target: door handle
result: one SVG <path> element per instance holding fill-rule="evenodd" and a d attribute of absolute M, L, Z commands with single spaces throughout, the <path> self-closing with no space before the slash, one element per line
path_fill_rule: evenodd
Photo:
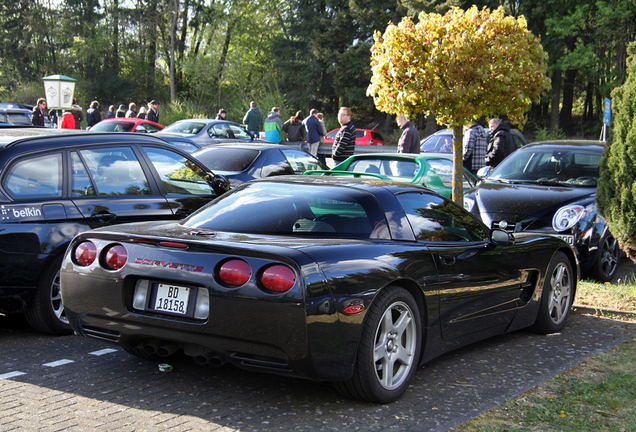
<path fill-rule="evenodd" d="M 93 213 L 91 216 L 95 218 L 101 222 L 106 223 L 110 222 L 116 219 L 117 215 L 112 213 L 106 212 L 99 212 L 97 213 Z"/>
<path fill-rule="evenodd" d="M 192 210 L 182 208 L 176 211 L 175 216 L 177 216 L 177 218 L 182 219 L 186 217 L 193 212 L 192 211 Z"/>
<path fill-rule="evenodd" d="M 447 253 L 439 253 L 439 258 L 442 264 L 450 266 L 455 264 L 456 260 L 455 256 L 451 254 Z"/>

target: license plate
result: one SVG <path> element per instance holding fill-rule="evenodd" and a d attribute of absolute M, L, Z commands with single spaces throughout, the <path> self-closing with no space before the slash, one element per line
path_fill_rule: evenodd
<path fill-rule="evenodd" d="M 166 284 L 157 284 L 157 293 L 154 305 L 154 310 L 158 311 L 167 312 L 186 315 L 187 314 L 190 291 L 191 288 Z"/>
<path fill-rule="evenodd" d="M 555 236 L 563 240 L 569 244 L 572 245 L 574 245 L 574 236 L 572 235 L 557 235 Z"/>

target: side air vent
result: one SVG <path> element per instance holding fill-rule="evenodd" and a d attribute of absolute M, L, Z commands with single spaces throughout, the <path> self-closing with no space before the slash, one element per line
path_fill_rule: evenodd
<path fill-rule="evenodd" d="M 237 353 L 231 355 L 232 359 L 240 362 L 244 366 L 246 366 L 275 371 L 280 371 L 291 372 L 292 368 L 288 364 L 286 360 L 261 356 L 255 356 L 247 354 Z"/>
<path fill-rule="evenodd" d="M 119 332 L 85 325 L 81 325 L 81 331 L 84 336 L 90 337 L 111 342 L 117 342 L 121 335 Z"/>

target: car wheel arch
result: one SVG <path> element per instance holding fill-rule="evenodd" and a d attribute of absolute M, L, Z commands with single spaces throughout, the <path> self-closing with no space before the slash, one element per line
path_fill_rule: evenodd
<path fill-rule="evenodd" d="M 378 299 L 379 293 L 390 287 L 397 287 L 402 288 L 409 292 L 413 297 L 417 304 L 421 319 L 422 330 L 428 327 L 427 322 L 429 314 L 427 308 L 426 300 L 422 289 L 416 282 L 410 279 L 396 279 L 388 283 L 382 288 L 377 291 L 366 309 L 369 309 L 372 303 Z M 425 331 L 422 331 L 422 348 L 420 352 L 420 363 L 423 358 L 426 345 L 426 335 Z"/>

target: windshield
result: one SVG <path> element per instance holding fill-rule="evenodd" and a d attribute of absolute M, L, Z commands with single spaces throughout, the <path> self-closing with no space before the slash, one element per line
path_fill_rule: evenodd
<path fill-rule="evenodd" d="M 414 161 L 385 160 L 379 159 L 362 159 L 360 160 L 355 160 L 347 167 L 347 171 L 365 173 L 380 174 L 391 178 L 412 179 L 418 171 L 419 165 Z"/>
<path fill-rule="evenodd" d="M 217 231 L 241 233 L 342 238 L 389 238 L 384 213 L 375 198 L 370 194 L 343 187 L 276 182 L 248 183 L 224 195 L 219 199 L 194 214 L 183 222 L 183 226 L 209 231 Z"/>
<path fill-rule="evenodd" d="M 210 169 L 215 172 L 220 171 L 225 171 L 240 172 L 246 170 L 261 152 L 259 150 L 225 147 L 218 147 L 210 146 L 196 153 L 195 157 Z"/>
<path fill-rule="evenodd" d="M 115 121 L 113 122 L 100 122 L 91 127 L 91 131 L 109 131 L 126 132 L 130 132 L 135 124 L 132 122 Z"/>
<path fill-rule="evenodd" d="M 602 152 L 584 148 L 569 148 L 549 146 L 544 148 L 535 147 L 518 150 L 502 162 L 492 173 L 489 178 L 505 182 L 520 183 L 534 183 L 548 185 L 596 186 L 599 175 L 599 167 L 602 156 Z"/>
<path fill-rule="evenodd" d="M 169 126 L 163 129 L 163 132 L 181 133 L 194 135 L 201 131 L 206 125 L 206 123 L 198 121 L 180 121 Z"/>
<path fill-rule="evenodd" d="M 421 141 L 421 146 L 420 148 L 421 152 L 440 152 L 451 153 L 453 148 L 453 142 L 452 144 L 453 137 L 452 133 L 448 133 L 434 134 L 428 137 Z"/>

